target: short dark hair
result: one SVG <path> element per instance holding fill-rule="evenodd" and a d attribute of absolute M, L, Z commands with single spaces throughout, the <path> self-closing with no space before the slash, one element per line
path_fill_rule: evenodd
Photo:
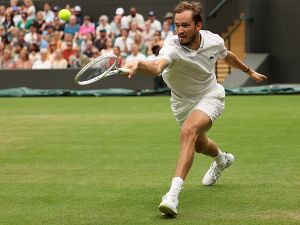
<path fill-rule="evenodd" d="M 181 13 L 188 10 L 191 11 L 192 11 L 192 16 L 195 23 L 196 25 L 198 22 L 202 22 L 202 7 L 200 3 L 200 2 L 191 1 L 193 2 L 181 1 L 175 8 L 173 14 L 174 14 L 174 18 L 177 13 Z"/>

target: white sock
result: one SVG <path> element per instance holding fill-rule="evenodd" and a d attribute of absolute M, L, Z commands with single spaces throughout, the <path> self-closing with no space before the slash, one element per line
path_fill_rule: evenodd
<path fill-rule="evenodd" d="M 175 188 L 181 189 L 184 182 L 184 180 L 182 178 L 178 177 L 174 177 L 172 180 L 172 182 L 171 187 L 169 192 L 173 191 L 171 190 L 173 189 L 177 189 Z"/>
<path fill-rule="evenodd" d="M 217 163 L 218 164 L 223 163 L 225 160 L 225 153 L 223 153 L 219 148 L 219 154 L 217 156 L 213 157 L 212 157 Z"/>

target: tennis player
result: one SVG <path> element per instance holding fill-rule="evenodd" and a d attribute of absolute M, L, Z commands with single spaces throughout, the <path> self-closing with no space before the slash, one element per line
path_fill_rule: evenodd
<path fill-rule="evenodd" d="M 267 77 L 256 72 L 241 62 L 234 53 L 228 51 L 224 45 L 224 40 L 219 36 L 208 31 L 201 30 L 202 22 L 202 8 L 200 2 L 181 2 L 174 8 L 174 18 L 177 35 L 174 36 L 165 41 L 164 45 L 160 51 L 159 55 L 155 61 L 142 61 L 138 60 L 132 61 L 122 67 L 130 69 L 130 73 L 124 76 L 131 78 L 137 71 L 147 76 L 154 77 L 158 76 L 162 74 L 164 80 L 172 90 L 171 103 L 171 108 L 181 128 L 180 135 L 180 153 L 173 180 L 169 191 L 162 199 L 159 209 L 164 214 L 177 215 L 178 196 L 182 188 L 183 183 L 192 165 L 194 157 L 194 152 L 201 153 L 214 159 L 214 161 L 202 180 L 203 185 L 212 185 L 218 181 L 223 170 L 231 166 L 234 161 L 234 156 L 226 152 L 222 152 L 212 140 L 207 137 L 206 133 L 211 127 L 214 121 L 220 116 L 224 109 L 225 105 L 225 92 L 223 87 L 217 83 L 215 72 L 215 64 L 218 58 L 221 58 L 227 65 L 232 66 L 244 72 L 257 82 L 261 82 Z"/>

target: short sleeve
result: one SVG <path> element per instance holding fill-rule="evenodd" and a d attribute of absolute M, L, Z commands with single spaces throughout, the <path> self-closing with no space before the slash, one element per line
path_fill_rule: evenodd
<path fill-rule="evenodd" d="M 174 50 L 172 50 L 165 45 L 164 45 L 159 52 L 159 54 L 156 58 L 156 60 L 159 59 L 164 58 L 168 60 L 169 64 L 169 66 L 167 66 L 171 68 L 171 67 L 175 64 L 177 60 L 177 56 Z"/>
<path fill-rule="evenodd" d="M 225 58 L 227 55 L 227 48 L 225 46 L 223 39 L 222 40 L 222 44 L 221 42 L 220 49 L 219 58 Z"/>

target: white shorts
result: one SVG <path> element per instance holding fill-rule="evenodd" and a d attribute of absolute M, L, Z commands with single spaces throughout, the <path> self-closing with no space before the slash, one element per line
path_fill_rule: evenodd
<path fill-rule="evenodd" d="M 193 111 L 197 109 L 202 111 L 206 113 L 210 118 L 212 122 L 212 123 L 221 115 L 224 110 L 225 106 L 225 91 L 222 85 L 217 84 L 217 86 L 215 90 L 205 95 L 197 101 L 195 102 L 191 102 L 190 100 L 179 97 L 172 93 L 171 98 L 171 108 L 176 118 L 176 119 L 180 126 L 184 123 L 187 118 L 191 115 Z"/>

